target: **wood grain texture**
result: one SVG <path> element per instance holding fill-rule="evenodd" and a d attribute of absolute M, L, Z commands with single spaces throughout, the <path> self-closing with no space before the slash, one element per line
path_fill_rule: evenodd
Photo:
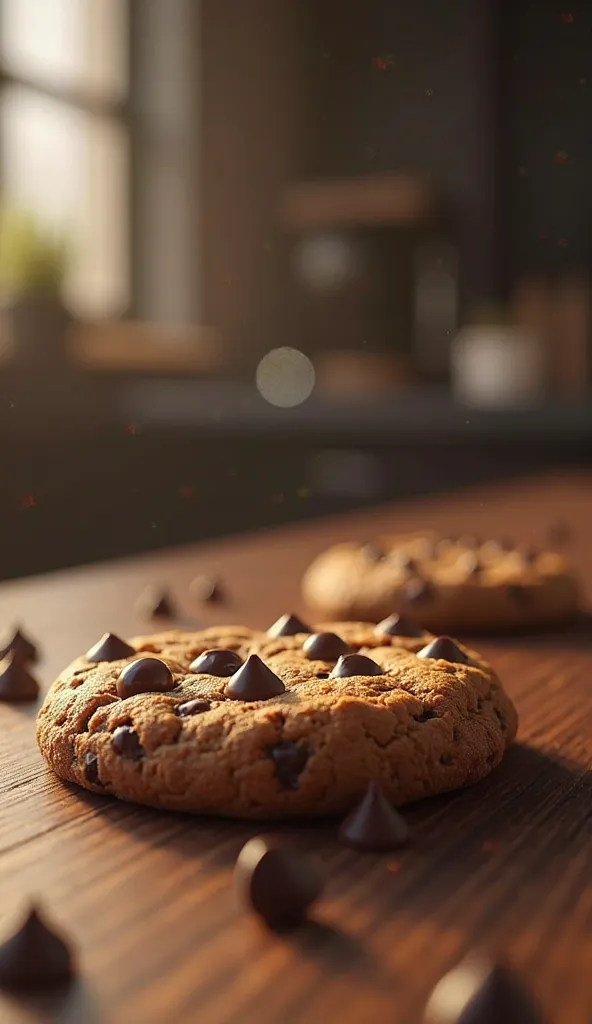
<path fill-rule="evenodd" d="M 96 797 L 60 783 L 45 768 L 32 738 L 35 710 L 0 706 L 0 926 L 8 929 L 29 897 L 39 895 L 51 916 L 77 940 L 83 981 L 65 1001 L 33 1005 L 0 999 L 0 1021 L 24 1024 L 37 1020 L 148 1024 L 195 1022 L 317 1022 L 337 1015 L 342 1022 L 418 1024 L 428 991 L 444 971 L 476 943 L 504 952 L 540 997 L 552 1024 L 590 1024 L 592 1016 L 592 628 L 586 622 L 561 634 L 477 643 L 498 670 L 522 714 L 519 741 L 490 779 L 473 788 L 408 809 L 414 841 L 394 857 L 356 854 L 336 844 L 336 822 L 283 826 L 296 849 L 316 851 L 324 863 L 329 883 L 313 924 L 281 938 L 267 932 L 236 903 L 231 871 L 241 844 L 260 827 L 156 812 Z M 1 586 L 0 622 L 21 621 L 46 654 L 39 671 L 45 685 L 65 663 L 109 629 L 124 635 L 143 630 L 132 604 L 145 583 L 157 580 L 172 586 L 187 624 L 235 621 L 265 627 L 286 609 L 304 613 L 298 598 L 299 577 L 313 555 L 332 540 L 371 537 L 374 531 L 432 526 L 446 531 L 513 534 L 517 540 L 540 541 L 550 521 L 560 517 L 574 525 L 572 549 L 590 597 L 592 581 L 592 546 L 587 542 L 592 503 L 592 477 L 571 476 L 500 486 L 274 531 Z M 230 602 L 196 609 L 187 586 L 199 571 L 220 573 Z"/>

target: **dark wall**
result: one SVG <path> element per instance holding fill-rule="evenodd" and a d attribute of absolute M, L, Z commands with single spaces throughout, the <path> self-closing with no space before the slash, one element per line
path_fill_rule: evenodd
<path fill-rule="evenodd" d="M 431 173 L 435 188 L 443 194 L 454 214 L 461 233 L 464 279 L 469 298 L 489 298 L 496 285 L 495 181 L 497 134 L 497 41 L 496 4 L 490 0 L 345 0 L 315 0 L 316 51 L 312 54 L 317 86 L 316 170 L 328 174 L 408 169 Z"/>
<path fill-rule="evenodd" d="M 522 272 L 544 271 L 552 274 L 571 269 L 591 269 L 592 259 L 592 1 L 582 0 L 562 4 L 548 0 L 522 0 L 504 6 L 503 30 L 505 79 L 504 100 L 506 135 L 504 191 L 508 210 L 507 230 L 508 276 L 510 281 Z"/>

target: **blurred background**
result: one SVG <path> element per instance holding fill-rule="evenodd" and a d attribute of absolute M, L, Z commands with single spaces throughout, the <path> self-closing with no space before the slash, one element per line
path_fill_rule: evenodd
<path fill-rule="evenodd" d="M 592 442 L 590 284 L 592 261 L 592 3 L 540 0 L 211 0 L 0 0 L 0 576 L 7 578 L 512 475 L 589 461 Z"/>

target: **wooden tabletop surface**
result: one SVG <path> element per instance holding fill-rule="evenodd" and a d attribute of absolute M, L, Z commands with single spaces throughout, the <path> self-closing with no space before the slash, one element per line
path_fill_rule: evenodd
<path fill-rule="evenodd" d="M 116 1024 L 317 1022 L 326 1021 L 418 1024 L 428 992 L 445 970 L 476 944 L 504 953 L 541 999 L 550 1024 L 591 1024 L 592 1011 L 592 629 L 581 626 L 553 636 L 499 639 L 478 643 L 502 677 L 522 716 L 518 741 L 494 775 L 478 786 L 407 809 L 414 841 L 394 857 L 357 854 L 337 845 L 333 821 L 284 827 L 296 849 L 316 851 L 326 866 L 328 884 L 314 922 L 291 935 L 272 935 L 237 904 L 232 885 L 233 862 L 245 839 L 262 830 L 260 826 L 156 812 L 91 795 L 60 782 L 45 768 L 34 742 L 34 708 L 0 705 L 1 789 L 0 824 L 0 928 L 9 929 L 29 899 L 38 897 L 54 920 L 77 941 L 82 981 L 65 1000 L 37 1005 L 0 1000 L 0 1022 L 10 1024 L 42 1020 Z M 329 522 L 312 523 L 1 585 L 0 623 L 20 622 L 44 649 L 39 674 L 44 683 L 108 629 L 124 635 L 151 629 L 135 617 L 134 601 L 144 584 L 157 580 L 172 587 L 186 624 L 235 621 L 264 628 L 283 611 L 305 612 L 298 599 L 299 577 L 313 554 L 334 538 L 366 538 L 382 530 L 433 525 L 444 531 L 512 535 L 518 540 L 541 541 L 550 522 L 561 517 L 574 528 L 571 550 L 592 599 L 592 476 L 570 476 L 485 487 L 463 494 L 363 512 Z M 192 606 L 187 584 L 201 570 L 219 573 L 228 591 L 229 603 L 204 610 Z"/>

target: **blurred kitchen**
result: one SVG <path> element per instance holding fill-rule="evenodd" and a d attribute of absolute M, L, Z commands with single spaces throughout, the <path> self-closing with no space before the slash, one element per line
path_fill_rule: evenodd
<path fill-rule="evenodd" d="M 592 262 L 592 3 L 543 0 L 200 0 L 0 0 L 0 283 L 2 295 L 0 390 L 0 575 L 7 578 L 384 501 L 589 460 L 592 443 L 590 285 Z"/>

